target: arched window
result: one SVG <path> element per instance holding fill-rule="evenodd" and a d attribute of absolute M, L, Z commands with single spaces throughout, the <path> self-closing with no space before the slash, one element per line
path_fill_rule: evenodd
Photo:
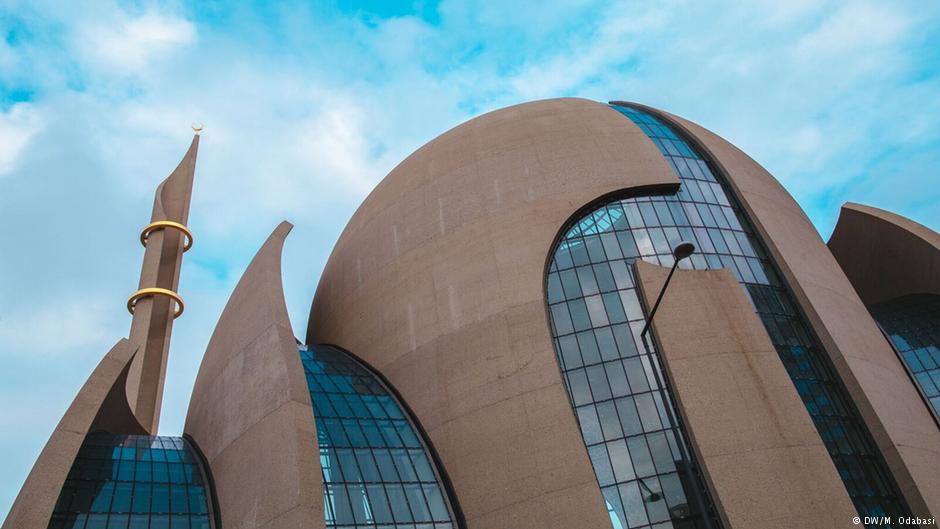
<path fill-rule="evenodd" d="M 403 407 L 375 374 L 348 354 L 334 347 L 319 345 L 301 348 L 300 354 L 314 408 L 323 477 L 326 527 L 456 529 L 454 511 L 424 440 Z"/>
<path fill-rule="evenodd" d="M 616 528 L 653 526 L 663 520 L 699 519 L 702 514 L 691 499 L 703 492 L 699 481 L 683 475 L 682 465 L 693 465 L 682 442 L 681 428 L 673 419 L 669 393 L 656 385 L 661 378 L 656 351 L 638 338 L 644 319 L 630 267 L 637 258 L 667 267 L 673 264 L 671 249 L 682 240 L 692 241 L 699 250 L 680 268 L 730 269 L 748 294 L 834 462 L 857 509 L 863 516 L 910 515 L 871 437 L 813 331 L 736 200 L 726 188 L 715 166 L 668 124 L 642 109 L 612 104 L 647 134 L 679 177 L 681 186 L 676 195 L 627 196 L 610 199 L 573 223 L 556 246 L 549 269 L 547 294 L 557 355 L 594 469 Z"/>
<path fill-rule="evenodd" d="M 679 230 L 673 226 L 667 231 L 643 220 L 662 208 L 664 214 L 679 203 L 646 197 L 610 201 L 578 220 L 559 241 L 549 267 L 547 294 L 557 355 L 588 453 L 615 529 L 656 527 L 706 528 L 704 517 L 709 515 L 712 528 L 719 524 L 708 512 L 706 494 L 672 405 L 652 344 L 639 338 L 645 320 L 630 266 L 637 257 L 671 266 L 669 259 L 670 246 L 681 240 Z"/>
<path fill-rule="evenodd" d="M 101 529 L 115 527 L 135 529 L 185 527 L 193 529 L 210 529 L 212 525 L 210 508 L 211 496 L 200 458 L 185 438 L 175 437 L 91 433 L 86 437 L 73 464 L 59 497 L 49 524 L 50 529 L 70 528 Z"/>

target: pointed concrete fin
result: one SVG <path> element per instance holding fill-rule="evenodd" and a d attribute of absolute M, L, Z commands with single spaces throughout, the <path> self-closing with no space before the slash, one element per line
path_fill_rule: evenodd
<path fill-rule="evenodd" d="M 155 196 L 152 220 L 170 220 L 186 224 L 188 217 L 193 187 L 196 162 L 200 136 L 195 135 L 188 150 L 176 168 L 158 187 Z"/>
<path fill-rule="evenodd" d="M 80 390 L 56 427 L 30 472 L 3 525 L 3 529 L 43 529 L 47 527 L 56 502 L 72 464 L 87 434 L 98 429 L 120 434 L 140 434 L 145 432 L 131 414 L 123 391 L 125 378 L 135 353 L 127 339 L 120 339 L 99 363 Z M 110 412 L 117 412 L 113 418 L 104 419 Z"/>
<path fill-rule="evenodd" d="M 828 247 L 863 302 L 869 306 L 911 294 L 931 294 L 940 295 L 940 234 L 921 224 L 892 212 L 869 206 L 849 202 L 843 205 L 836 225 L 828 242 Z"/>
<path fill-rule="evenodd" d="M 277 227 L 258 252 L 242 276 L 223 312 L 211 338 L 196 380 L 184 431 L 192 438 L 205 456 L 213 475 L 222 525 L 245 528 L 302 527 L 323 527 L 323 495 L 313 411 L 296 342 L 288 316 L 281 279 L 281 253 L 284 241 L 292 226 L 285 221 Z"/>
<path fill-rule="evenodd" d="M 290 330 L 291 326 L 284 297 L 281 275 L 281 255 L 285 239 L 293 227 L 291 223 L 284 221 L 278 225 L 255 255 L 240 279 L 222 313 L 208 345 L 199 376 L 206 369 L 214 367 L 212 363 L 217 359 L 215 355 L 209 354 L 221 350 L 231 352 L 272 325 L 280 325 Z"/>
<path fill-rule="evenodd" d="M 900 231 L 904 231 L 909 233 L 935 248 L 940 249 L 940 234 L 924 225 L 894 212 L 871 206 L 852 202 L 847 202 L 841 207 L 839 221 L 843 220 L 843 216 L 850 216 L 854 213 L 860 215 L 871 217 L 873 222 L 882 222 L 886 224 L 895 226 Z M 840 228 L 837 222 L 836 231 Z"/>

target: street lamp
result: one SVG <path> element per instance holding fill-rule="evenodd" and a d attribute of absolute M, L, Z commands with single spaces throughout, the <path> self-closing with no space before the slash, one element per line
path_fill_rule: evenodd
<path fill-rule="evenodd" d="M 641 337 L 645 336 L 648 331 L 653 319 L 671 279 L 680 261 L 688 257 L 694 253 L 696 248 L 693 243 L 686 241 L 681 241 L 672 251 L 674 258 L 674 263 L 651 311 L 641 332 Z"/>
<path fill-rule="evenodd" d="M 692 255 L 696 249 L 693 243 L 686 241 L 682 241 L 673 248 L 672 253 L 674 260 L 673 265 L 640 334 L 641 339 L 647 356 L 653 365 L 652 370 L 657 388 L 668 416 L 673 425 L 681 431 L 681 427 L 678 417 L 673 413 L 672 402 L 665 390 L 665 385 L 660 376 L 662 368 L 658 355 L 653 355 L 646 338 L 647 333 L 673 275 L 680 261 Z M 683 470 L 690 484 L 700 480 L 692 472 L 691 455 L 686 452 L 684 435 L 680 435 L 678 443 Z M 709 528 L 713 527 L 710 511 L 705 500 L 695 486 L 686 493 L 691 495 L 698 508 L 705 526 Z M 653 492 L 639 479 L 640 484 L 649 494 L 644 501 L 651 503 L 659 500 L 661 495 Z"/>

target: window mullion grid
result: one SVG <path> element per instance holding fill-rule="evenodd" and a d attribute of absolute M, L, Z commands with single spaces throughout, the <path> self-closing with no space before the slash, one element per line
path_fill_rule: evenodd
<path fill-rule="evenodd" d="M 394 510 L 387 492 L 384 481 L 380 481 L 375 484 L 377 489 L 380 489 L 387 509 L 387 511 L 392 520 L 395 520 L 394 514 Z M 369 457 L 371 457 L 377 473 L 380 480 L 382 480 L 382 475 L 381 470 L 378 463 L 378 459 L 376 456 L 376 451 L 383 448 L 383 447 L 373 447 L 370 442 L 370 446 L 368 449 L 369 453 Z M 367 497 L 369 497 L 371 502 L 371 495 L 367 486 L 366 491 Z M 377 421 L 375 425 L 376 431 L 379 431 L 379 426 Z M 396 476 L 398 474 L 397 467 L 395 469 Z M 387 450 L 389 449 L 385 446 L 384 449 Z M 376 421 L 379 419 L 375 418 L 373 419 Z M 380 438 L 382 433 L 379 433 Z M 359 476 L 362 476 L 361 472 Z M 399 480 L 401 479 L 399 475 Z M 391 454 L 389 457 L 391 458 Z M 357 460 L 358 463 L 358 457 Z M 394 468 L 394 462 L 393 465 Z"/>
<path fill-rule="evenodd" d="M 679 430 L 679 425 L 676 424 L 671 415 L 665 409 L 665 407 L 674 405 L 672 399 L 667 396 L 666 398 L 655 398 L 658 393 L 662 393 L 665 389 L 659 384 L 657 384 L 655 375 L 651 378 L 654 369 L 660 376 L 662 373 L 659 363 L 650 358 L 653 356 L 652 349 L 648 352 L 644 349 L 638 349 L 637 353 L 643 366 L 643 375 L 646 379 L 647 384 L 651 389 L 637 394 L 631 387 L 628 394 L 631 398 L 631 405 L 636 396 L 646 393 L 650 393 L 653 398 L 654 407 L 657 411 L 657 415 L 663 427 L 649 432 L 641 420 L 640 424 L 641 432 L 633 435 L 626 435 L 621 424 L 622 437 L 615 439 L 606 439 L 600 421 L 597 426 L 601 427 L 601 437 L 602 441 L 596 444 L 603 444 L 608 458 L 610 460 L 610 455 L 606 447 L 610 442 L 614 442 L 622 438 L 625 443 L 627 439 L 634 439 L 642 437 L 642 442 L 646 448 L 647 452 L 652 453 L 649 446 L 648 434 L 662 432 L 666 435 L 673 434 L 666 438 L 668 443 L 670 439 L 676 444 L 685 442 L 685 437 Z M 600 419 L 597 413 L 597 404 L 608 401 L 614 401 L 618 399 L 612 395 L 610 399 L 597 400 L 595 396 L 596 390 L 591 383 L 587 376 L 584 354 L 580 342 L 575 338 L 576 344 L 581 361 L 582 369 L 585 369 L 585 375 L 592 400 L 591 405 L 599 422 Z M 585 296 L 580 276 L 575 272 L 575 278 L 581 290 L 581 298 L 566 299 L 566 309 L 570 318 L 572 319 L 573 333 L 576 338 L 582 332 L 587 332 L 574 330 L 574 319 L 570 317 L 573 315 L 568 307 L 567 301 L 571 301 L 574 299 L 579 299 L 584 300 Z M 593 276 L 595 282 L 598 286 L 598 295 L 604 294 L 603 293 L 594 268 L 595 262 L 591 259 L 586 247 L 586 243 L 584 241 L 585 247 L 584 253 L 588 255 L 589 264 L 580 266 L 591 266 L 590 272 Z M 656 467 L 654 461 L 654 472 L 653 476 L 646 476 L 642 478 L 636 475 L 636 469 L 634 469 L 634 480 L 641 481 L 655 476 L 662 475 Z M 629 320 L 625 323 L 636 341 L 635 334 L 636 330 Z M 604 252 L 605 258 L 605 262 L 609 262 L 610 258 L 599 238 L 600 249 Z M 604 368 L 604 379 L 610 388 L 611 384 L 606 368 Z M 680 450 L 682 460 L 691 467 L 691 464 L 685 455 L 684 451 Z M 617 356 L 623 370 L 627 368 L 623 363 L 623 358 L 619 351 Z M 623 252 L 625 258 L 628 262 L 632 261 L 631 257 L 627 252 Z M 592 320 L 589 320 L 591 324 L 590 331 L 593 333 L 596 329 Z M 650 519 L 651 512 L 644 504 L 644 507 L 647 512 L 647 518 Z M 636 292 L 635 288 L 630 288 L 630 295 L 636 296 Z M 621 482 L 617 481 L 615 476 L 615 483 L 618 487 L 618 495 L 619 493 L 619 485 L 627 482 Z M 571 371 L 563 361 L 562 363 L 565 372 Z M 603 355 L 599 365 L 606 366 L 607 362 L 603 361 Z M 635 237 L 632 230 L 628 230 L 631 237 Z M 569 397 L 574 398 L 570 388 L 569 387 Z M 672 443 L 669 442 L 670 452 L 672 452 Z M 612 327 L 614 325 L 608 322 L 608 326 Z M 629 445 L 624 445 L 626 446 L 629 454 Z M 642 248 L 639 253 L 643 255 Z M 576 271 L 578 265 L 574 265 Z M 663 487 L 660 482 L 659 488 Z M 633 283 L 636 284 L 635 277 L 634 279 Z M 686 490 L 682 492 L 686 495 Z M 623 290 L 617 290 L 623 293 Z M 589 446 L 597 446 L 593 444 Z M 630 463 L 632 467 L 632 459 Z M 637 245 L 638 250 L 640 245 Z M 675 453 L 672 457 L 675 458 Z"/>

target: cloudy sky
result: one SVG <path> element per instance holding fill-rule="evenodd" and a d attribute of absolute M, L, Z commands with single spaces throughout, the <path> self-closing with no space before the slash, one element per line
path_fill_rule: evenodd
<path fill-rule="evenodd" d="M 176 324 L 160 433 L 179 435 L 201 354 L 229 293 L 259 244 L 282 218 L 297 225 L 285 249 L 284 270 L 289 310 L 300 335 L 321 269 L 341 229 L 365 195 L 397 162 L 431 138 L 469 118 L 492 109 L 534 99 L 563 96 L 640 101 L 691 118 L 736 143 L 782 180 L 827 238 L 843 201 L 857 201 L 897 211 L 940 230 L 940 4 L 925 0 L 902 2 L 801 0 L 624 2 L 573 0 L 568 2 L 444 0 L 410 3 L 385 0 L 279 3 L 206 1 L 195 7 L 173 2 L 67 2 L 0 0 L 0 325 L 0 518 L 4 515 L 49 434 L 100 357 L 130 327 L 124 303 L 136 286 L 143 251 L 136 236 L 149 219 L 154 187 L 173 169 L 189 144 L 191 122 L 205 122 L 190 223 L 198 242 L 186 255 L 180 285 L 188 310 Z"/>

